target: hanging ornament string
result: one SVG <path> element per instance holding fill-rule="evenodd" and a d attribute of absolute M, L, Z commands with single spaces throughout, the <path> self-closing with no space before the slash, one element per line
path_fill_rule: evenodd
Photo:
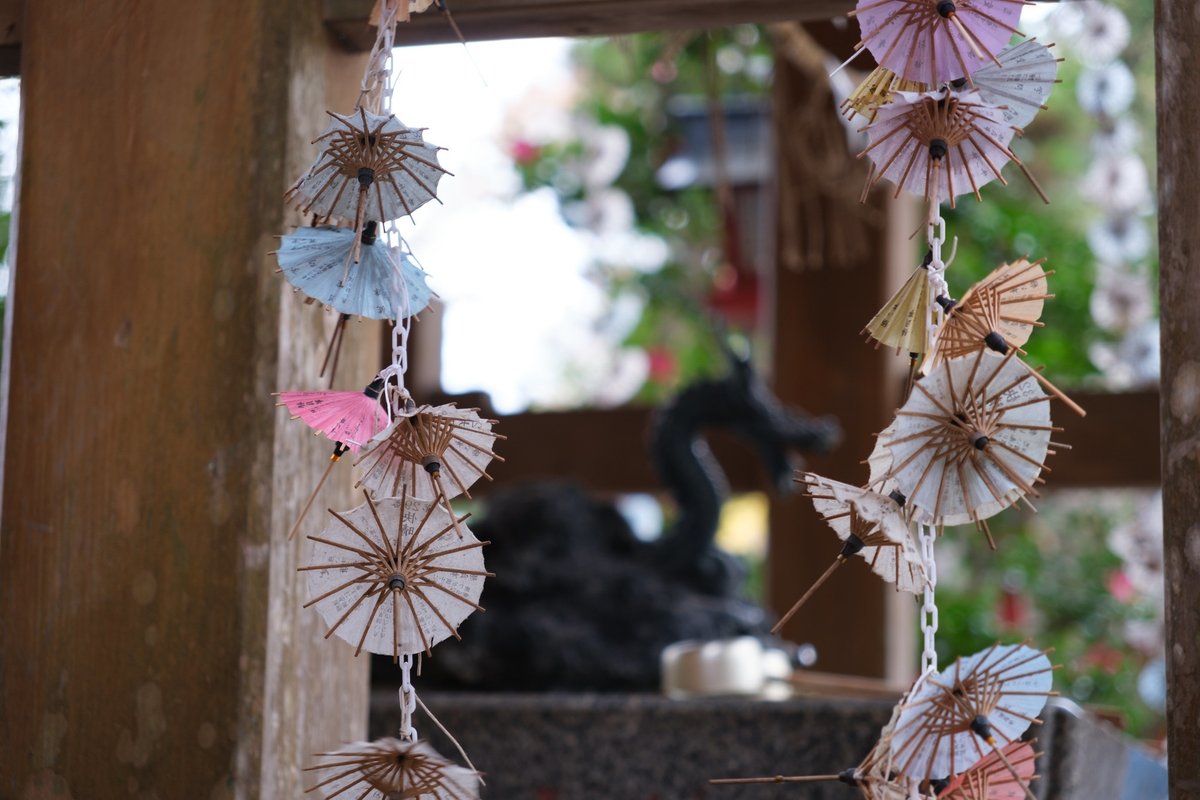
<path fill-rule="evenodd" d="M 939 626 L 939 616 L 935 593 L 937 580 L 937 568 L 934 547 L 936 532 L 932 525 L 918 524 L 918 534 L 921 556 L 926 578 L 921 609 L 920 625 L 923 636 L 923 649 L 921 659 L 921 674 L 926 675 L 937 672 L 936 634 Z M 929 302 L 926 318 L 927 353 L 933 346 L 938 326 L 943 322 L 946 311 L 937 299 L 950 297 L 945 275 L 947 264 L 943 259 L 943 248 L 946 238 L 945 220 L 940 213 L 940 205 L 935 197 L 931 205 L 927 233 L 930 261 L 928 269 L 928 278 L 930 283 Z"/>
<path fill-rule="evenodd" d="M 936 635 L 939 624 L 939 616 L 935 595 L 937 579 L 937 569 L 934 551 L 934 543 L 937 533 L 932 525 L 918 524 L 918 532 L 921 554 L 926 576 L 926 582 L 924 587 L 920 626 L 923 634 L 922 675 L 936 673 L 938 669 L 938 661 L 936 649 Z"/>
<path fill-rule="evenodd" d="M 395 31 L 399 16 L 399 0 L 384 0 L 380 5 L 380 16 L 376 39 L 371 51 L 361 85 L 356 108 L 362 108 L 377 114 L 386 115 L 390 113 L 391 101 L 391 77 L 392 53 Z"/>
<path fill-rule="evenodd" d="M 411 673 L 413 662 L 413 656 L 409 654 L 401 657 L 402 683 L 399 692 L 401 711 L 401 723 L 399 735 L 402 740 L 410 742 L 418 740 L 418 734 L 413 724 L 413 715 L 416 709 L 417 701 L 415 690 L 411 682 Z"/>
<path fill-rule="evenodd" d="M 389 257 L 393 258 L 393 289 L 400 300 L 391 333 L 391 363 L 380 374 L 388 387 L 386 407 L 390 425 L 397 416 L 410 416 L 416 412 L 416 404 L 407 389 L 405 381 L 408 365 L 408 341 L 413 313 L 409 288 L 396 257 L 405 258 L 398 250 L 408 248 L 394 222 L 390 221 L 384 230 L 389 244 Z M 415 262 L 410 252 L 408 256 Z"/>

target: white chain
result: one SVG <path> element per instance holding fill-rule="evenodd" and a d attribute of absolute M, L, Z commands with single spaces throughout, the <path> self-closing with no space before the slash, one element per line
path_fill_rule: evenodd
<path fill-rule="evenodd" d="M 939 625 L 939 616 L 935 596 L 937 577 L 937 568 L 934 551 L 934 543 L 937 533 L 932 525 L 918 524 L 918 533 L 922 559 L 926 574 L 920 625 L 924 638 L 924 645 L 922 655 L 922 675 L 938 671 L 938 662 L 936 648 L 936 635 Z"/>
<path fill-rule="evenodd" d="M 401 724 L 399 734 L 401 739 L 411 742 L 417 740 L 418 735 L 412 721 L 417 705 L 416 693 L 410 679 L 413 660 L 411 655 L 405 655 L 401 657 L 402 680 L 399 696 L 401 708 Z"/>
<path fill-rule="evenodd" d="M 937 672 L 936 634 L 939 626 L 939 616 L 935 593 L 937 581 L 937 567 L 934 549 L 936 531 L 932 525 L 918 524 L 918 535 L 926 578 L 921 609 L 920 627 L 923 634 L 922 675 Z M 946 239 L 945 222 L 940 213 L 940 204 L 935 201 L 931 208 L 927 231 L 930 260 L 928 271 L 930 286 L 930 300 L 927 315 L 927 353 L 934 347 L 937 329 L 944 320 L 944 309 L 935 301 L 938 296 L 950 296 L 945 276 L 946 264 L 943 260 L 942 249 Z"/>

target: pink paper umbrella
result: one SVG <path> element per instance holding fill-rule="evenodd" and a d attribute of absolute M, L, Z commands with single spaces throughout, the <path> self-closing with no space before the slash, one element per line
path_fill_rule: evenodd
<path fill-rule="evenodd" d="M 276 395 L 295 417 L 300 419 L 315 431 L 355 452 L 388 425 L 387 414 L 378 400 L 385 384 L 381 378 L 377 378 L 361 392 L 328 391 L 320 392 L 281 392 Z"/>
<path fill-rule="evenodd" d="M 933 208 L 947 199 L 953 208 L 957 195 L 971 193 L 980 200 L 979 188 L 993 180 L 1008 184 L 1000 171 L 1010 161 L 1017 165 L 1045 202 L 1049 200 L 1029 171 L 1008 146 L 1017 130 L 1004 121 L 1003 110 L 983 103 L 977 92 L 958 93 L 945 90 L 925 93 L 900 93 L 892 103 L 879 109 L 875 122 L 868 126 L 869 145 L 859 156 L 869 156 L 873 167 L 862 197 L 884 177 L 896 185 L 896 196 L 903 190 L 925 198 Z"/>
<path fill-rule="evenodd" d="M 357 451 L 360 446 L 386 427 L 388 423 L 387 414 L 378 401 L 386 382 L 378 376 L 361 392 L 285 392 L 276 394 L 282 399 L 280 405 L 286 405 L 295 417 L 302 420 L 317 432 L 336 442 L 326 468 L 288 534 L 289 542 L 294 537 L 320 491 L 336 464 L 348 450 Z"/>
<path fill-rule="evenodd" d="M 985 64 L 995 61 L 996 56 L 1009 42 L 1013 34 L 1024 36 L 1016 28 L 1023 6 L 1029 4 L 1028 0 L 860 0 L 851 15 L 858 17 L 861 30 L 859 46 L 868 48 L 880 65 L 889 69 L 906 79 L 932 85 L 969 76 Z"/>
<path fill-rule="evenodd" d="M 1026 797 L 1026 787 L 1037 777 L 1035 773 L 1037 755 L 1029 742 L 1016 741 L 1006 746 L 998 752 L 994 751 L 981 759 L 962 773 L 946 781 L 934 781 L 939 800 L 1019 800 Z M 1007 766 L 1000 756 L 1001 752 L 1007 761 Z"/>

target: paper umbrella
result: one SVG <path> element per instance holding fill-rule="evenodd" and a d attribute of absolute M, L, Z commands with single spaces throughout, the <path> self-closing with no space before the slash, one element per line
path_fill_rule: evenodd
<path fill-rule="evenodd" d="M 438 182 L 447 171 L 438 164 L 437 147 L 424 142 L 421 129 L 406 128 L 394 115 L 380 116 L 359 108 L 347 117 L 327 112 L 332 119 L 328 129 L 313 143 L 321 143 L 324 148 L 315 163 L 287 192 L 286 197 L 297 204 L 303 213 L 314 213 L 324 218 L 335 216 L 354 223 L 355 230 L 362 230 L 366 218 L 386 222 L 408 215 L 436 196 Z"/>
<path fill-rule="evenodd" d="M 933 781 L 939 800 L 1019 800 L 1026 797 L 1026 789 L 1037 776 L 1035 772 L 1037 755 L 1030 742 L 1015 741 L 1002 748 L 1000 752 L 993 752 L 982 758 L 965 771 L 948 780 L 937 780 Z"/>
<path fill-rule="evenodd" d="M 486 470 L 492 460 L 504 461 L 492 449 L 497 439 L 505 439 L 491 430 L 496 421 L 480 418 L 477 409 L 459 409 L 449 404 L 435 407 L 423 407 L 413 415 L 398 418 L 392 426 L 375 437 L 355 463 L 364 471 L 357 485 L 366 488 L 375 498 L 394 497 L 404 492 L 419 500 L 436 500 L 449 508 L 449 500 L 462 495 L 469 497 L 469 488 L 481 478 L 491 479 Z"/>
<path fill-rule="evenodd" d="M 376 377 L 362 392 L 277 392 L 281 405 L 286 406 L 295 419 L 300 419 L 316 432 L 354 452 L 388 425 L 388 415 L 379 400 L 384 388 L 384 379 Z"/>
<path fill-rule="evenodd" d="M 858 157 L 869 156 L 873 168 L 863 191 L 863 198 L 884 177 L 897 186 L 896 197 L 902 190 L 924 198 L 933 207 L 947 200 L 953 208 L 956 196 L 971 192 L 980 200 L 979 188 L 993 180 L 1008 184 L 1000 172 L 1009 160 L 1017 165 L 1044 201 L 1050 202 L 1034 177 L 1008 146 L 1017 130 L 1003 120 L 1003 111 L 983 102 L 978 93 L 942 90 L 925 93 L 897 93 L 893 102 L 879 109 L 874 122 L 866 127 L 869 143 Z"/>
<path fill-rule="evenodd" d="M 304 791 L 317 791 L 327 799 L 342 798 L 350 800 L 474 800 L 479 797 L 479 778 L 477 773 L 459 766 L 441 756 L 426 742 L 387 738 L 368 742 L 356 742 L 334 752 L 317 754 L 325 762 L 305 769 L 316 773 L 317 783 Z"/>
<path fill-rule="evenodd" d="M 1035 327 L 1039 327 L 1044 301 L 1055 296 L 1048 293 L 1047 277 L 1054 273 L 1043 268 L 1044 259 L 1031 262 L 1022 258 L 1010 264 L 1003 264 L 968 290 L 958 302 L 946 297 L 936 298 L 947 314 L 934 336 L 934 345 L 921 369 L 927 373 L 943 360 L 968 357 L 986 348 L 1002 355 L 1025 344 Z M 1039 373 L 1018 360 L 1019 365 L 1027 368 L 1051 392 L 1082 417 L 1087 413 Z"/>
<path fill-rule="evenodd" d="M 1018 31 L 1016 27 L 1026 0 L 860 0 L 850 15 L 857 17 L 862 32 L 858 48 L 867 47 L 880 65 L 909 80 L 934 85 L 973 74 L 982 66 L 992 60 Z"/>
<path fill-rule="evenodd" d="M 871 320 L 862 331 L 879 344 L 895 348 L 896 353 L 905 352 L 915 355 L 927 353 L 928 323 L 931 292 L 928 268 L 931 258 L 931 254 L 911 274 L 901 287 Z"/>
<path fill-rule="evenodd" d="M 295 288 L 314 300 L 345 315 L 388 320 L 402 319 L 418 313 L 428 305 L 433 294 L 426 283 L 426 274 L 399 248 L 390 246 L 376 237 L 377 222 L 369 221 L 360 236 L 352 229 L 327 226 L 301 228 L 283 237 L 276 255 L 281 272 Z"/>
<path fill-rule="evenodd" d="M 897 92 L 925 92 L 933 88 L 926 84 L 907 80 L 884 67 L 875 67 L 839 105 L 848 119 L 857 114 L 864 117 L 869 121 L 874 121 L 879 107 L 891 102 Z"/>
<path fill-rule="evenodd" d="M 301 419 L 318 434 L 322 434 L 335 443 L 328 465 L 289 532 L 288 540 L 293 538 L 335 465 L 347 451 L 356 451 L 387 425 L 388 417 L 379 399 L 385 388 L 385 381 L 378 376 L 361 392 L 283 392 L 276 395 L 282 399 L 278 405 L 286 406 L 296 419 Z"/>
<path fill-rule="evenodd" d="M 803 473 L 796 481 L 804 483 L 816 509 L 844 544 L 831 565 L 772 628 L 772 633 L 777 633 L 839 566 L 855 554 L 866 560 L 873 572 L 903 591 L 921 594 L 925 584 L 925 573 L 919 549 L 912 538 L 910 526 L 902 511 L 904 499 L 899 493 L 887 496 L 832 480 L 810 473 Z"/>
<path fill-rule="evenodd" d="M 309 573 L 308 584 L 313 597 L 304 607 L 315 606 L 329 627 L 326 638 L 334 633 L 355 646 L 355 656 L 364 650 L 394 658 L 420 652 L 429 653 L 434 645 L 451 635 L 458 639 L 457 627 L 472 611 L 482 610 L 478 602 L 486 576 L 481 548 L 487 542 L 479 542 L 462 523 L 467 517 L 456 519 L 440 504 L 408 497 L 374 500 L 368 495 L 364 504 L 343 514 L 330 510 L 331 521 L 319 535 L 307 537 L 314 542 L 311 557 L 314 563 L 299 568 Z M 446 538 L 451 531 L 458 531 L 461 538 Z"/>
<path fill-rule="evenodd" d="M 1006 123 L 1018 129 L 1025 128 L 1045 105 L 1057 80 L 1058 66 L 1062 59 L 1055 57 L 1046 45 L 1030 38 L 999 53 L 995 63 L 987 63 L 971 76 L 971 81 L 985 103 L 999 108 Z"/>
<path fill-rule="evenodd" d="M 1052 454 L 1050 436 L 1056 429 L 1050 424 L 1049 397 L 1042 391 L 1032 373 L 1014 361 L 1015 349 L 1003 358 L 980 349 L 973 357 L 944 361 L 929 375 L 914 384 L 912 394 L 897 414 L 896 421 L 877 439 L 877 464 L 891 459 L 891 467 L 871 484 L 893 482 L 914 509 L 913 518 L 934 526 L 974 523 L 983 530 L 994 548 L 985 520 L 1029 494 L 1036 496 L 1035 487 L 1047 456 Z"/>
<path fill-rule="evenodd" d="M 993 753 L 1020 784 L 1021 774 L 1002 749 L 1018 740 L 1036 721 L 1051 693 L 1052 667 L 1045 653 L 1023 645 L 997 645 L 965 659 L 960 658 L 939 674 L 930 673 L 920 678 L 902 707 L 891 744 L 896 769 L 907 775 L 927 780 L 955 775 Z M 1030 800 L 1037 799 L 1021 784 Z"/>

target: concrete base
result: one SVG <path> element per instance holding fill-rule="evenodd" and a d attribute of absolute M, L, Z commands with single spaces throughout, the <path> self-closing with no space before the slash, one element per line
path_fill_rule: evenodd
<path fill-rule="evenodd" d="M 491 800 L 858 800 L 852 788 L 837 783 L 798 785 L 710 786 L 709 778 L 722 777 L 835 773 L 857 764 L 875 742 L 892 709 L 890 701 L 810 698 L 773 702 L 718 698 L 676 701 L 657 695 L 515 694 L 428 693 L 421 698 L 461 743 L 488 781 L 482 797 Z M 1166 797 L 1166 772 L 1114 729 L 1081 712 L 1073 704 L 1057 702 L 1048 707 L 1038 746 L 1045 751 L 1034 788 L 1042 800 L 1158 800 Z M 371 736 L 395 735 L 399 727 L 399 705 L 395 691 L 377 691 L 372 700 Z M 418 731 L 448 757 L 456 758 L 455 750 L 426 718 L 417 719 Z"/>

